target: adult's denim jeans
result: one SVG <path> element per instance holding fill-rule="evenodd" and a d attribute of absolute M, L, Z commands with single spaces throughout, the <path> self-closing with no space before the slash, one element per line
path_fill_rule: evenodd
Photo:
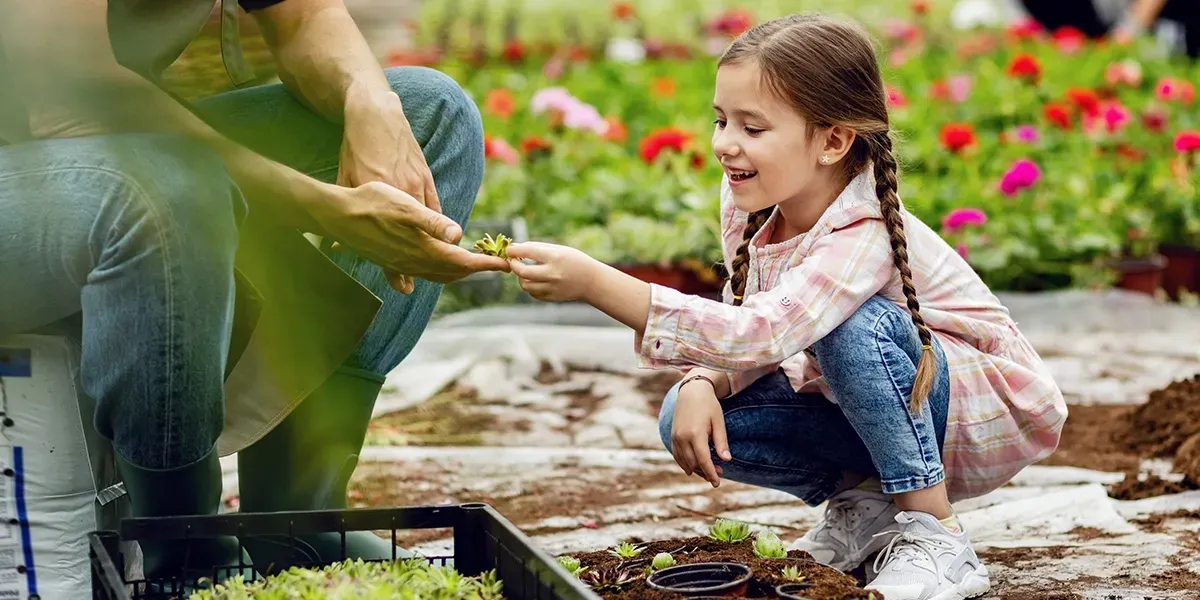
<path fill-rule="evenodd" d="M 97 404 L 95 425 L 123 458 L 144 469 L 167 469 L 191 463 L 210 453 L 224 423 L 223 380 L 231 333 L 234 301 L 234 262 L 239 228 L 248 206 L 217 154 L 174 135 L 140 133 L 28 142 L 0 148 L 0 332 L 26 332 L 81 316 L 82 385 Z M 485 170 L 479 110 L 452 79 L 429 68 L 391 68 L 386 73 L 430 165 L 444 213 L 465 228 Z M 224 93 L 196 102 L 197 111 L 218 130 L 265 155 L 324 181 L 336 179 L 342 128 L 312 113 L 281 85 L 274 84 Z M 346 250 L 326 251 L 338 265 L 382 299 L 384 304 L 346 366 L 381 378 L 408 354 L 427 325 L 442 287 L 419 279 L 411 296 L 392 291 L 379 268 Z"/>
<path fill-rule="evenodd" d="M 721 402 L 732 460 L 726 463 L 712 453 L 714 463 L 722 467 L 725 479 L 780 490 L 796 496 L 812 507 L 821 504 L 838 489 L 847 471 L 880 478 L 884 493 L 893 494 L 927 488 L 941 482 L 945 476 L 941 456 L 945 435 L 950 390 L 945 356 L 935 337 L 934 348 L 938 363 L 937 381 L 918 414 L 909 410 L 909 396 L 922 346 L 908 313 L 885 298 L 876 296 L 864 303 L 856 313 L 811 347 L 837 404 L 818 393 L 797 393 L 781 370 L 765 376 Z M 678 397 L 678 385 L 667 393 L 659 418 L 660 435 L 667 448 L 671 448 L 671 430 Z"/>

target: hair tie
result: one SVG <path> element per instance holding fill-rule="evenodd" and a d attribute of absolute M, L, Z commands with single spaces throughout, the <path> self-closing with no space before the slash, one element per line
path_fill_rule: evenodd
<path fill-rule="evenodd" d="M 741 301 L 743 298 L 743 296 L 739 295 L 735 295 L 734 294 L 733 299 L 737 301 Z"/>
<path fill-rule="evenodd" d="M 923 345 L 922 348 L 922 350 L 932 350 L 932 345 Z"/>

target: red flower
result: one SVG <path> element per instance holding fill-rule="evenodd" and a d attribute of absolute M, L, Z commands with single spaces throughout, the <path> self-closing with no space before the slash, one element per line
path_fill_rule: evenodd
<path fill-rule="evenodd" d="M 1098 115 L 1100 110 L 1100 99 L 1098 94 L 1094 90 L 1072 87 L 1067 90 L 1067 96 L 1076 109 L 1085 114 L 1092 116 Z"/>
<path fill-rule="evenodd" d="M 936 100 L 949 100 L 951 95 L 951 91 L 948 83 L 944 80 L 940 79 L 934 81 L 930 86 L 929 92 L 930 96 Z"/>
<path fill-rule="evenodd" d="M 710 24 L 710 29 L 715 32 L 731 37 L 735 37 L 742 34 L 753 26 L 753 17 L 750 12 L 744 9 L 729 9 L 714 19 Z"/>
<path fill-rule="evenodd" d="M 592 54 L 590 49 L 584 46 L 578 45 L 574 45 L 568 51 L 567 56 L 570 61 L 575 62 L 584 62 L 590 59 Z"/>
<path fill-rule="evenodd" d="M 507 118 L 511 116 L 515 109 L 515 100 L 512 94 L 508 89 L 502 88 L 490 90 L 485 99 L 485 111 L 501 118 Z"/>
<path fill-rule="evenodd" d="M 1140 162 L 1144 157 L 1144 153 L 1135 147 L 1127 143 L 1122 143 L 1115 148 L 1118 155 L 1128 160 L 1135 162 Z"/>
<path fill-rule="evenodd" d="M 531 135 L 523 139 L 520 146 L 522 153 L 531 156 L 539 154 L 548 153 L 552 149 L 551 143 L 539 136 Z"/>
<path fill-rule="evenodd" d="M 1042 31 L 1042 27 L 1035 19 L 1027 18 L 1011 24 L 1007 29 L 1007 33 L 1010 38 L 1016 41 L 1025 41 L 1035 39 Z"/>
<path fill-rule="evenodd" d="M 612 16 L 617 20 L 624 20 L 633 18 L 635 14 L 635 10 L 632 4 L 628 2 L 615 2 L 612 6 Z"/>
<path fill-rule="evenodd" d="M 891 106 L 899 108 L 906 106 L 908 103 L 907 99 L 899 89 L 889 85 L 886 88 L 888 103 Z"/>
<path fill-rule="evenodd" d="M 1054 41 L 1060 51 L 1070 54 L 1080 50 L 1084 45 L 1087 39 L 1086 35 L 1076 28 L 1070 26 L 1066 26 L 1055 30 L 1053 34 Z"/>
<path fill-rule="evenodd" d="M 926 0 L 913 0 L 911 4 L 911 8 L 914 13 L 918 15 L 924 15 L 928 13 L 929 9 L 929 2 Z"/>
<path fill-rule="evenodd" d="M 1143 126 L 1151 132 L 1160 133 L 1164 131 L 1166 127 L 1167 116 L 1166 112 L 1161 109 L 1151 108 L 1145 111 L 1141 116 Z"/>
<path fill-rule="evenodd" d="M 1048 122 L 1064 130 L 1072 129 L 1072 114 L 1069 106 L 1061 102 L 1048 102 L 1043 109 L 1043 113 Z"/>
<path fill-rule="evenodd" d="M 1008 73 L 1011 77 L 1023 79 L 1030 82 L 1035 83 L 1040 79 L 1042 68 L 1036 57 L 1025 53 L 1014 56 L 1008 67 Z"/>
<path fill-rule="evenodd" d="M 973 127 L 967 123 L 949 123 L 943 126 L 940 137 L 942 145 L 951 152 L 957 153 L 968 147 L 974 145 L 976 141 L 976 136 Z"/>
<path fill-rule="evenodd" d="M 651 85 L 651 92 L 653 96 L 660 98 L 668 98 L 676 95 L 677 86 L 675 80 L 667 76 L 655 78 Z"/>
<path fill-rule="evenodd" d="M 526 55 L 526 50 L 524 44 L 518 40 L 510 40 L 505 45 L 502 54 L 505 60 L 515 63 L 523 61 Z"/>
<path fill-rule="evenodd" d="M 604 139 L 619 143 L 623 143 L 627 140 L 628 134 L 627 130 L 625 126 L 618 117 L 613 116 L 606 119 L 608 126 L 603 136 Z"/>
<path fill-rule="evenodd" d="M 684 152 L 693 139 L 691 134 L 681 129 L 674 127 L 667 127 L 653 132 L 646 136 L 640 143 L 639 153 L 644 161 L 649 164 L 653 164 L 664 150 L 672 150 L 678 152 Z"/>
<path fill-rule="evenodd" d="M 1200 152 L 1200 131 L 1193 130 L 1189 131 L 1183 131 L 1178 134 L 1174 141 L 1174 147 L 1177 152 L 1184 154 L 1196 152 Z"/>

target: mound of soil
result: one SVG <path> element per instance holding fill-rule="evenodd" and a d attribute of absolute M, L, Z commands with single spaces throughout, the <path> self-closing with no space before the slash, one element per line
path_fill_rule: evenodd
<path fill-rule="evenodd" d="M 1136 407 L 1116 406 L 1071 406 L 1058 451 L 1040 464 L 1072 466 L 1127 474 L 1125 480 L 1110 487 L 1110 496 L 1124 500 L 1133 500 L 1200 488 L 1200 375 L 1174 382 L 1163 389 L 1152 392 L 1146 403 Z M 1174 458 L 1174 470 L 1186 476 L 1182 482 L 1167 481 L 1155 476 L 1141 476 L 1139 465 L 1145 458 Z"/>
<path fill-rule="evenodd" d="M 590 570 L 607 568 L 630 569 L 639 574 L 638 579 L 617 591 L 601 591 L 600 595 L 607 600 L 679 600 L 685 596 L 659 591 L 649 586 L 641 575 L 656 553 L 665 552 L 672 554 L 678 564 L 727 561 L 747 564 L 752 570 L 751 583 L 745 597 L 752 598 L 776 598 L 775 586 L 786 582 L 780 577 L 784 567 L 795 567 L 805 583 L 813 584 L 812 588 L 804 592 L 807 598 L 814 600 L 883 600 L 882 594 L 861 589 L 854 577 L 817 563 L 806 552 L 790 550 L 787 559 L 759 559 L 752 551 L 753 538 L 732 545 L 705 537 L 689 538 L 654 541 L 644 545 L 644 550 L 634 559 L 624 561 L 604 551 L 599 551 L 575 555 L 582 565 Z"/>

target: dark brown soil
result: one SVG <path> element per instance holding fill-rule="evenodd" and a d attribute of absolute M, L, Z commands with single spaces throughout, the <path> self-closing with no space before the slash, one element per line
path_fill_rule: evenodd
<path fill-rule="evenodd" d="M 1130 522 L 1136 524 L 1146 532 L 1155 533 L 1159 533 L 1165 531 L 1165 522 L 1171 519 L 1193 519 L 1200 520 L 1200 510 L 1179 510 L 1175 512 L 1166 514 L 1160 513 L 1152 514 L 1144 518 L 1136 519 L 1130 519 Z"/>
<path fill-rule="evenodd" d="M 1140 475 L 1135 472 L 1127 472 L 1123 481 L 1112 485 L 1109 489 L 1109 497 L 1121 500 L 1134 500 L 1157 496 L 1179 493 L 1194 488 L 1186 482 L 1178 483 L 1165 480 L 1155 475 Z"/>
<path fill-rule="evenodd" d="M 1051 546 L 1047 547 L 989 548 L 978 552 L 978 556 L 986 563 L 996 563 L 1011 568 L 1019 568 L 1024 564 L 1032 562 L 1041 562 L 1062 559 L 1071 548 L 1064 546 Z"/>
<path fill-rule="evenodd" d="M 1178 381 L 1151 393 L 1146 403 L 1135 407 L 1115 406 L 1071 406 L 1058 450 L 1040 464 L 1072 466 L 1126 474 L 1126 478 L 1109 489 L 1110 496 L 1124 500 L 1133 500 L 1200 488 L 1200 412 L 1200 375 Z M 1174 469 L 1187 477 L 1180 483 L 1169 482 L 1155 476 L 1139 474 L 1142 459 L 1175 457 Z"/>
<path fill-rule="evenodd" d="M 868 592 L 860 588 L 853 577 L 816 563 L 808 554 L 800 551 L 790 551 L 788 559 L 760 559 L 753 554 L 752 538 L 736 544 L 728 544 L 705 537 L 651 541 L 637 558 L 625 562 L 605 551 L 590 552 L 574 556 L 588 569 L 631 569 L 639 575 L 638 579 L 617 591 L 600 592 L 605 600 L 679 600 L 685 596 L 655 590 L 646 584 L 642 575 L 647 564 L 659 552 L 670 552 L 679 564 L 727 561 L 749 565 L 754 573 L 745 597 L 754 598 L 775 598 L 774 586 L 784 582 L 779 575 L 784 567 L 796 567 L 806 582 L 815 586 L 804 593 L 812 600 L 866 600 L 871 593 L 878 600 L 882 600 L 882 595 L 877 592 Z"/>
<path fill-rule="evenodd" d="M 1087 541 L 1106 538 L 1117 537 L 1116 534 L 1092 527 L 1085 527 L 1081 526 L 1075 528 L 1067 533 L 1082 541 Z"/>

